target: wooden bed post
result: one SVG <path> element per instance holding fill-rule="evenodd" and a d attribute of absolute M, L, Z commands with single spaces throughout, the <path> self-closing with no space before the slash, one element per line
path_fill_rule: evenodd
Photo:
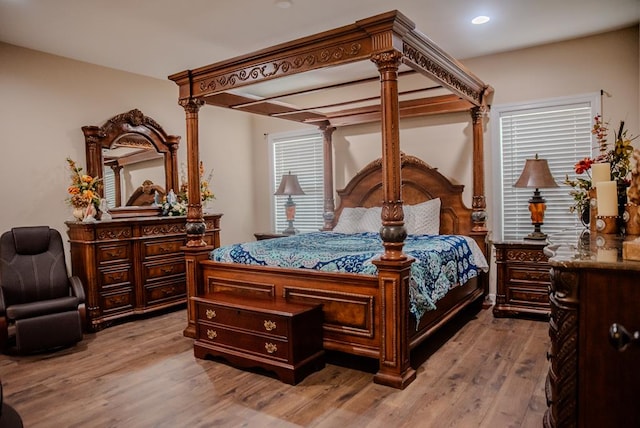
<path fill-rule="evenodd" d="M 403 252 L 404 241 L 407 235 L 404 225 L 404 215 L 402 207 L 401 167 L 399 128 L 398 69 L 402 55 L 397 50 L 372 55 L 372 61 L 379 67 L 381 86 L 382 134 L 382 182 L 383 188 L 382 225 L 380 232 L 384 247 L 384 253 L 381 258 L 373 261 L 378 270 L 378 275 L 381 339 L 379 358 L 379 370 L 374 376 L 374 382 L 396 388 L 403 389 L 416 378 L 416 373 L 410 365 L 410 353 L 408 339 L 409 281 L 411 260 Z"/>
<path fill-rule="evenodd" d="M 334 188 L 333 173 L 333 156 L 332 135 L 336 128 L 326 125 L 320 127 L 323 133 L 323 147 L 324 177 L 324 206 L 323 215 L 324 223 L 323 230 L 332 230 L 335 216 Z"/>
<path fill-rule="evenodd" d="M 472 220 L 473 224 L 472 231 L 477 232 L 487 232 L 486 223 L 486 205 L 484 183 L 483 123 L 483 119 L 486 111 L 483 107 L 475 107 L 471 109 L 471 113 L 473 124 L 473 160 L 474 170 L 473 181 Z"/>
<path fill-rule="evenodd" d="M 213 246 L 208 246 L 203 239 L 206 227 L 204 221 L 201 203 L 199 165 L 198 116 L 198 111 L 204 103 L 201 99 L 188 98 L 178 101 L 185 110 L 186 116 L 187 146 L 188 190 L 188 207 L 186 224 L 187 242 L 183 248 L 185 255 L 185 263 L 187 291 L 187 310 L 188 324 L 183 332 L 184 336 L 195 338 L 196 334 L 196 307 L 191 297 L 199 295 L 199 291 L 203 290 L 203 277 L 198 265 L 200 261 L 206 260 Z"/>

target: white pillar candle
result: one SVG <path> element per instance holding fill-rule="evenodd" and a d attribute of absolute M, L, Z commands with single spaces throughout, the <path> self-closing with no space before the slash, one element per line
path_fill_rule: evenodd
<path fill-rule="evenodd" d="M 603 262 L 616 262 L 618 258 L 618 253 L 616 249 L 608 249 L 598 248 L 597 251 L 596 257 L 596 261 Z"/>
<path fill-rule="evenodd" d="M 611 180 L 611 176 L 610 163 L 594 163 L 591 165 L 592 173 L 592 187 L 594 187 L 598 182 L 609 181 Z"/>
<path fill-rule="evenodd" d="M 618 216 L 617 190 L 617 186 L 615 181 L 601 181 L 596 184 L 597 204 L 598 216 Z"/>

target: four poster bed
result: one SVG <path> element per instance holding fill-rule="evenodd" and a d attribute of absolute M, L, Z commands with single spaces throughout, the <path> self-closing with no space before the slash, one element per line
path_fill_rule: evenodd
<path fill-rule="evenodd" d="M 325 181 L 324 233 L 330 234 L 335 225 L 344 227 L 344 214 L 357 209 L 380 207 L 379 252 L 370 263 L 367 274 L 245 264 L 211 260 L 211 249 L 202 240 L 204 229 L 201 205 L 192 203 L 188 208 L 186 258 L 189 301 L 187 335 L 195 338 L 198 315 L 195 300 L 214 299 L 217 293 L 238 294 L 248 299 L 262 298 L 309 304 L 323 304 L 323 348 L 378 359 L 380 365 L 373 381 L 401 389 L 416 378 L 410 363 L 410 352 L 464 308 L 482 301 L 487 288 L 487 275 L 480 263 L 458 262 L 474 265 L 475 273 L 463 279 L 455 274 L 446 294 L 434 298 L 435 307 L 415 316 L 414 255 L 408 256 L 403 249 L 412 248 L 413 230 L 407 238 L 405 212 L 409 207 L 437 200 L 440 205 L 436 235 L 458 235 L 467 237 L 462 245 L 474 246 L 487 255 L 483 160 L 482 121 L 492 89 L 418 31 L 410 20 L 395 10 L 342 27 L 211 65 L 175 74 L 168 77 L 179 85 L 179 103 L 185 108 L 187 121 L 188 177 L 190 183 L 198 183 L 198 111 L 205 104 L 213 105 L 315 125 L 324 131 Z M 463 186 L 455 184 L 420 159 L 400 153 L 399 118 L 467 111 L 473 126 L 473 201 L 470 209 L 462 201 Z M 335 128 L 376 121 L 382 124 L 382 157 L 366 166 L 341 190 L 338 209 L 334 203 L 331 135 Z M 338 100 L 332 104 L 318 104 L 311 95 L 320 90 Z M 199 201 L 199 186 L 189 185 L 189 200 Z M 408 83 L 399 85 L 401 77 Z M 367 95 L 373 87 L 376 94 Z"/>

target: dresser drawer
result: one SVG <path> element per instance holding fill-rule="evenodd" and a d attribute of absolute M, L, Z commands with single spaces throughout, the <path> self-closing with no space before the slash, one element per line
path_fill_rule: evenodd
<path fill-rule="evenodd" d="M 197 325 L 197 336 L 199 340 L 232 350 L 277 360 L 285 361 L 289 361 L 289 346 L 287 339 L 281 339 L 266 335 L 253 334 L 245 331 L 225 327 L 218 324 L 199 322 Z"/>
<path fill-rule="evenodd" d="M 180 253 L 180 249 L 184 244 L 184 238 L 177 238 L 170 240 L 160 240 L 144 242 L 143 245 L 143 252 L 144 258 L 159 256 L 173 255 L 179 253 Z"/>
<path fill-rule="evenodd" d="M 112 268 L 103 268 L 99 269 L 100 279 L 100 284 L 102 289 L 108 288 L 119 287 L 126 285 L 130 285 L 132 280 L 131 275 L 131 268 L 127 265 L 122 266 L 115 266 Z"/>
<path fill-rule="evenodd" d="M 198 305 L 198 319 L 207 322 L 212 322 L 253 332 L 282 337 L 288 337 L 288 320 L 283 316 L 268 313 L 251 311 L 218 305 L 202 303 Z"/>
<path fill-rule="evenodd" d="M 172 260 L 154 263 L 148 262 L 144 263 L 144 274 L 145 282 L 161 279 L 165 279 L 168 277 L 174 277 L 177 275 L 185 275 L 185 263 L 184 259 L 172 259 Z"/>
<path fill-rule="evenodd" d="M 113 243 L 107 244 L 102 244 L 97 247 L 97 257 L 98 263 L 108 263 L 112 262 L 114 263 L 126 261 L 130 260 L 131 254 L 131 247 L 128 242 L 117 242 Z"/>
<path fill-rule="evenodd" d="M 156 284 L 152 286 L 145 286 L 145 302 L 147 305 L 154 304 L 159 304 L 169 300 L 174 301 L 178 299 L 182 299 L 186 301 L 186 280 L 176 281 L 162 284 Z"/>
<path fill-rule="evenodd" d="M 100 298 L 101 302 L 100 306 L 104 315 L 109 315 L 107 314 L 133 310 L 134 303 L 133 292 L 130 286 L 117 290 L 113 290 L 108 293 L 101 293 Z"/>

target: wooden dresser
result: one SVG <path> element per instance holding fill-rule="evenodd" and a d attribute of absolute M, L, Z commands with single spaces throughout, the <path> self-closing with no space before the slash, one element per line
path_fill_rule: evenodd
<path fill-rule="evenodd" d="M 638 402 L 640 389 L 640 262 L 619 260 L 619 245 L 603 244 L 588 239 L 586 244 L 548 248 L 552 270 L 552 281 L 550 297 L 551 315 L 549 330 L 551 345 L 548 355 L 550 366 L 545 389 L 548 407 L 544 420 L 544 427 L 640 427 L 640 409 Z"/>
<path fill-rule="evenodd" d="M 248 368 L 257 367 L 274 372 L 285 383 L 296 384 L 310 373 L 324 367 L 323 335 L 322 330 L 323 315 L 321 305 L 306 305 L 289 303 L 282 299 L 264 299 L 216 293 L 205 297 L 194 297 L 197 309 L 196 330 L 196 340 L 194 344 L 194 353 L 197 358 L 204 358 L 208 355 L 223 357 L 234 365 Z"/>
<path fill-rule="evenodd" d="M 89 223 L 70 221 L 66 223 L 70 240 L 72 272 L 82 280 L 86 294 L 88 329 L 94 331 L 107 327 L 112 321 L 138 314 L 142 314 L 186 303 L 186 282 L 184 253 L 181 249 L 185 242 L 185 217 L 156 217 L 123 218 Z M 204 216 L 206 225 L 205 242 L 215 247 L 219 246 L 220 214 L 208 214 Z"/>
<path fill-rule="evenodd" d="M 508 316 L 521 314 L 548 316 L 550 312 L 548 296 L 550 281 L 548 258 L 543 251 L 547 241 L 523 240 L 525 241 L 508 241 L 494 242 L 496 265 L 497 269 L 496 300 L 493 310 L 495 316 Z"/>

